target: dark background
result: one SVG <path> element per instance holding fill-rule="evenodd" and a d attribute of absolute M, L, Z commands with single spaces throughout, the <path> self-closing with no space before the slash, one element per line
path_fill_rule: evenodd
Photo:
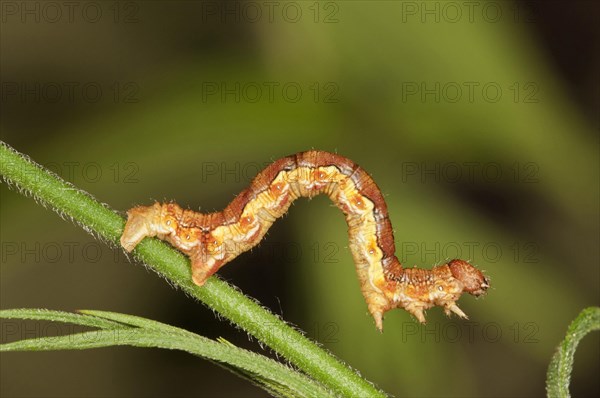
<path fill-rule="evenodd" d="M 218 274 L 307 333 L 383 389 L 398 396 L 543 396 L 546 368 L 570 321 L 586 306 L 599 305 L 598 18 L 598 2 L 452 2 L 355 1 L 331 2 L 200 2 L 193 1 L 73 2 L 72 15 L 65 3 L 1 2 L 1 139 L 123 213 L 133 205 L 173 199 L 183 206 L 209 211 L 222 209 L 264 165 L 282 156 L 311 148 L 334 151 L 351 158 L 370 172 L 387 197 L 399 255 L 404 264 L 429 267 L 455 257 L 471 260 L 490 275 L 493 287 L 485 299 L 462 298 L 460 304 L 471 320 L 446 319 L 438 308 L 428 312 L 428 326 L 420 326 L 403 310 L 387 314 L 383 336 L 376 332 L 356 283 L 343 217 L 325 198 L 298 201 L 284 219 L 277 222 L 259 247 L 223 268 Z M 1 188 L 2 263 L 0 285 L 1 308 L 102 309 L 143 316 L 259 351 L 257 343 L 138 264 L 130 264 L 118 249 L 110 248 L 3 184 Z M 263 391 L 212 364 L 184 353 L 122 347 L 78 352 L 6 353 L 0 357 L 2 397 L 62 396 L 264 396 Z M 599 396 L 599 339 L 597 333 L 583 340 L 577 352 L 571 388 L 574 396 Z M 68 326 L 2 321 L 2 341 L 68 332 Z"/>

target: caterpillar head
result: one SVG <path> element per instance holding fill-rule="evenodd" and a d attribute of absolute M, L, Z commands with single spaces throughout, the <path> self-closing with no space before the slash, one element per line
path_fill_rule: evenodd
<path fill-rule="evenodd" d="M 479 270 L 464 260 L 455 259 L 450 261 L 448 265 L 454 278 L 461 282 L 463 285 L 463 292 L 466 292 L 475 296 L 480 296 L 486 293 L 486 291 L 490 286 L 488 278 Z"/>

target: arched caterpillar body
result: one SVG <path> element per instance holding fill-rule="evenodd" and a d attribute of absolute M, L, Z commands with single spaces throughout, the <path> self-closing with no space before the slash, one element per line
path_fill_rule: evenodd
<path fill-rule="evenodd" d="M 324 193 L 342 210 L 347 221 L 350 247 L 363 294 L 378 329 L 382 330 L 383 313 L 394 308 L 405 308 L 421 322 L 425 322 L 424 311 L 436 305 L 442 306 L 448 315 L 452 312 L 466 319 L 465 314 L 455 303 L 464 291 L 476 296 L 483 295 L 490 284 L 482 273 L 466 261 L 454 260 L 431 269 L 403 268 L 396 256 L 393 233 L 383 195 L 373 180 L 364 170 L 347 158 L 323 151 L 307 151 L 279 159 L 258 174 L 247 189 L 241 192 L 223 211 L 205 214 L 183 209 L 174 203 L 168 203 L 134 207 L 127 212 L 128 220 L 120 242 L 127 251 L 132 251 L 143 238 L 155 236 L 169 242 L 190 257 L 193 282 L 200 286 L 222 266 L 259 243 L 273 222 L 287 211 L 293 201 L 300 197 L 311 197 Z"/>

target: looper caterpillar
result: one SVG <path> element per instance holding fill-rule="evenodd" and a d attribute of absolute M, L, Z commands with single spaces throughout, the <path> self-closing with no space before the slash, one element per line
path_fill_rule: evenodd
<path fill-rule="evenodd" d="M 193 282 L 200 286 L 221 267 L 242 253 L 257 245 L 275 220 L 285 214 L 293 201 L 300 197 L 311 197 L 324 192 L 345 215 L 348 226 L 349 241 L 363 295 L 377 328 L 383 330 L 383 313 L 394 308 L 404 308 L 421 322 L 425 322 L 424 310 L 437 305 L 443 307 L 447 315 L 454 313 L 463 318 L 468 317 L 455 303 L 464 292 L 477 296 L 483 295 L 489 286 L 489 282 L 482 272 L 464 260 L 453 260 L 430 269 L 403 268 L 396 256 L 393 233 L 383 195 L 371 177 L 361 168 L 350 160 L 337 154 L 320 151 L 307 151 L 279 159 L 267 167 L 255 177 L 248 188 L 240 193 L 223 211 L 205 214 L 183 209 L 174 203 L 168 203 L 134 207 L 127 212 L 128 220 L 120 242 L 129 253 L 145 237 L 157 237 L 170 243 L 190 257 Z"/>

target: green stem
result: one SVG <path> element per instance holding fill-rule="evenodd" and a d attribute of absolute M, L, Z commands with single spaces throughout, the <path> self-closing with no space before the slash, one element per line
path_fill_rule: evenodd
<path fill-rule="evenodd" d="M 333 391 L 344 396 L 371 397 L 386 396 L 351 368 L 289 326 L 277 316 L 259 305 L 225 282 L 213 277 L 201 288 L 192 283 L 188 259 L 166 244 L 155 239 L 144 239 L 134 252 L 137 257 L 149 267 L 202 302 L 270 347 L 296 366 Z M 125 221 L 118 213 L 97 201 L 90 195 L 58 177 L 10 147 L 5 142 L 0 142 L 0 173 L 6 181 L 29 193 L 38 201 L 51 206 L 58 213 L 69 217 L 95 236 L 117 246 L 124 227 Z"/>
<path fill-rule="evenodd" d="M 600 307 L 588 307 L 581 312 L 574 321 L 570 324 L 565 338 L 558 347 L 552 359 L 548 369 L 546 384 L 547 396 L 550 398 L 561 398 L 570 397 L 569 389 L 570 379 L 574 361 L 574 355 L 577 347 L 581 339 L 590 332 L 600 330 Z"/>

